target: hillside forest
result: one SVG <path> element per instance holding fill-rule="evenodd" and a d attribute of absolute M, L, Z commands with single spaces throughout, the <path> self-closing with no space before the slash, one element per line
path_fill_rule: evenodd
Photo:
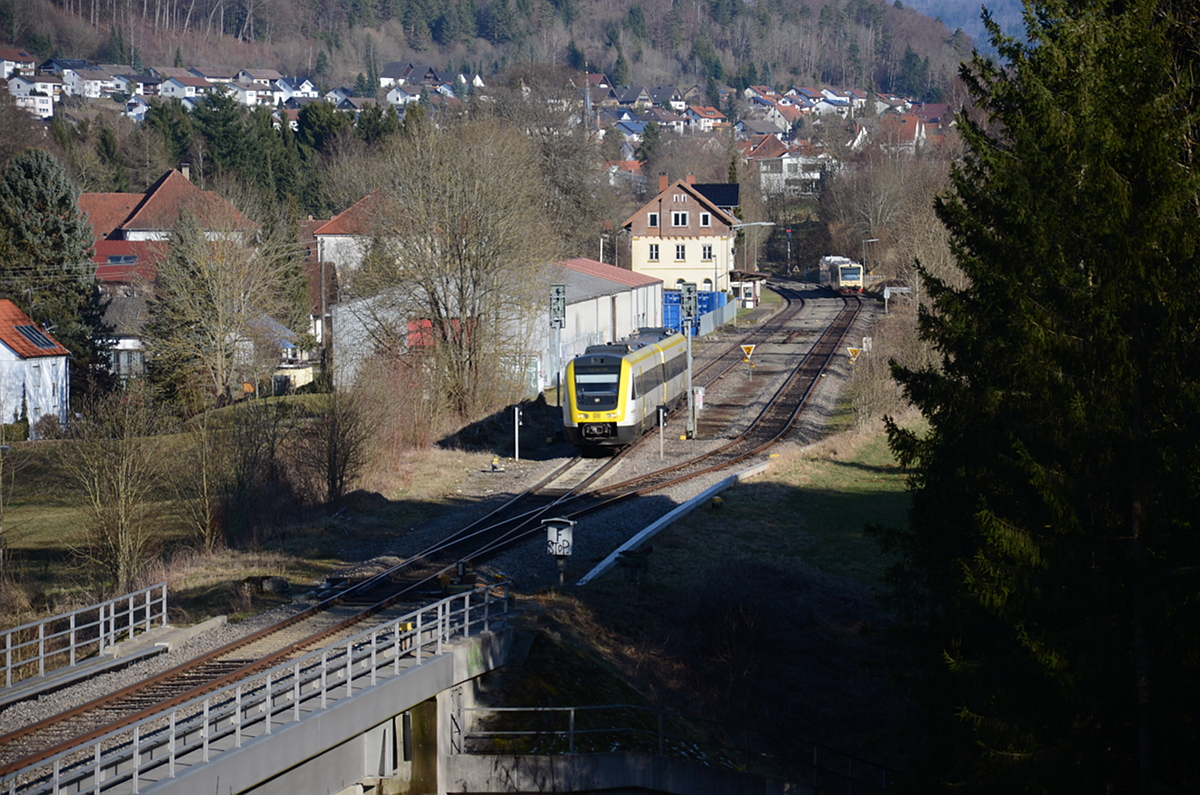
<path fill-rule="evenodd" d="M 937 100 L 954 83 L 957 67 L 973 46 L 969 36 L 893 1 L 871 0 L 774 0 L 754 6 L 732 0 L 582 3 L 577 0 L 344 0 L 70 0 L 3 0 L 0 4 L 0 36 L 41 56 L 55 55 L 142 66 L 182 64 L 274 68 L 286 74 L 314 77 L 328 86 L 352 82 L 358 73 L 373 77 L 390 60 L 406 60 L 489 76 L 517 63 L 557 64 L 607 73 L 617 85 L 733 84 L 809 85 L 875 89 Z"/>

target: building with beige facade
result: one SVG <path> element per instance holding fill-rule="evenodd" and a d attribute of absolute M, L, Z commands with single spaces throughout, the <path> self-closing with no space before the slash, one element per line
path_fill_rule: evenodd
<path fill-rule="evenodd" d="M 658 194 L 630 217 L 623 226 L 631 236 L 631 270 L 662 280 L 666 289 L 677 289 L 681 283 L 694 282 L 701 291 L 726 291 L 730 288 L 729 273 L 734 267 L 735 228 L 739 222 L 732 214 L 719 207 L 696 188 L 693 176 L 669 185 L 665 175 L 661 175 Z"/>

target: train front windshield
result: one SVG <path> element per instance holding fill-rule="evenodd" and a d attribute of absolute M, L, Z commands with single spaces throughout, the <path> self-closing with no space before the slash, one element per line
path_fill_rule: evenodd
<path fill-rule="evenodd" d="M 602 411 L 616 409 L 618 401 L 620 369 L 620 362 L 608 364 L 575 366 L 575 391 L 577 408 L 582 411 Z"/>
<path fill-rule="evenodd" d="M 851 283 L 856 283 L 862 280 L 861 267 L 855 266 L 851 267 L 842 267 L 840 271 L 840 279 L 842 284 Z"/>

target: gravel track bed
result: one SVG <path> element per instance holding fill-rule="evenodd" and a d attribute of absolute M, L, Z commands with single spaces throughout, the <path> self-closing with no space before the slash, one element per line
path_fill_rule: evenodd
<path fill-rule="evenodd" d="M 295 602 L 198 636 L 175 650 L 34 699 L 11 705 L 0 712 L 0 734 L 4 734 L 136 683 L 291 616 L 309 606 L 303 595 Z M 480 516 L 541 479 L 574 457 L 574 448 L 563 443 L 561 456 L 532 461 L 507 462 L 503 473 L 474 473 L 463 482 L 463 496 L 490 495 L 471 509 L 444 516 L 405 532 L 386 544 L 360 545 L 348 541 L 345 557 L 362 561 L 347 568 L 343 575 L 353 577 L 377 573 L 430 546 L 469 519 Z M 585 518 L 575 529 L 574 553 L 566 568 L 566 582 L 570 585 L 629 538 L 662 515 L 730 475 L 731 471 L 698 477 Z M 526 543 L 516 546 L 480 568 L 485 574 L 506 576 L 518 591 L 529 592 L 558 586 L 558 572 L 555 561 L 546 554 L 542 534 L 536 534 Z M 850 371 L 848 360 L 839 355 L 817 387 L 790 438 L 779 445 L 784 449 L 804 447 L 819 439 Z M 639 471 L 650 471 L 660 466 L 657 440 L 650 438 L 622 466 L 628 477 Z M 677 432 L 667 441 L 665 463 L 721 445 L 726 439 L 680 441 Z M 694 362 L 703 363 L 736 342 L 732 333 L 723 333 L 716 339 L 697 339 L 693 350 Z M 873 321 L 876 310 L 874 302 L 867 302 L 849 339 L 861 338 Z M 762 405 L 747 405 L 735 421 L 742 425 L 755 418 Z M 672 420 L 669 431 L 682 430 L 683 420 Z M 832 306 L 835 299 L 819 299 L 815 310 L 823 304 Z"/>

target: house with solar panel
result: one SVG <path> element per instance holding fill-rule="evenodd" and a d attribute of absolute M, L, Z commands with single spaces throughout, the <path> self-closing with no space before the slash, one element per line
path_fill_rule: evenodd
<path fill-rule="evenodd" d="M 0 299 L 0 417 L 8 424 L 26 415 L 30 424 L 30 438 L 36 438 L 35 427 L 39 420 L 48 415 L 56 418 L 64 427 L 68 419 L 69 395 L 69 352 L 37 325 L 9 299 Z"/>

